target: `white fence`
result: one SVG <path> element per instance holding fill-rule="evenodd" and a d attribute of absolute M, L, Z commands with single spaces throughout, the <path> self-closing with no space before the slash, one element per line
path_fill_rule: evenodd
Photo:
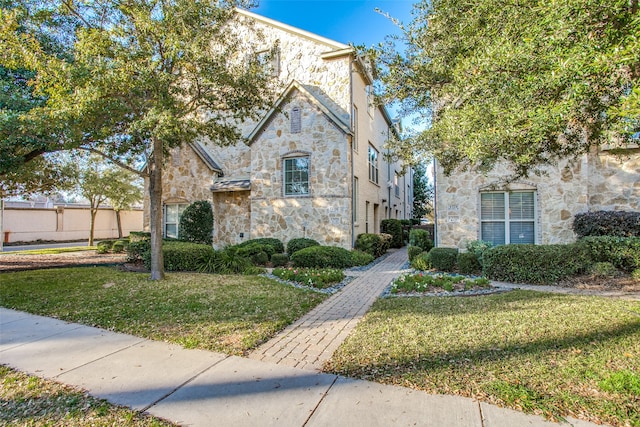
<path fill-rule="evenodd" d="M 3 214 L 3 243 L 24 242 L 30 242 L 38 240 L 59 241 L 88 240 L 90 227 L 90 208 L 64 207 L 58 207 L 51 209 L 29 208 L 15 208 L 5 207 Z M 94 239 L 109 239 L 118 237 L 118 228 L 115 210 L 109 208 L 101 208 L 97 211 L 94 233 Z M 143 227 L 143 210 L 138 210 L 120 211 L 123 235 L 127 236 L 131 231 L 141 231 Z"/>

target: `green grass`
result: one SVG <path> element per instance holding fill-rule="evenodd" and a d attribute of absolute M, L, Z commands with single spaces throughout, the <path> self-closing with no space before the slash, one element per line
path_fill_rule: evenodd
<path fill-rule="evenodd" d="M 471 298 L 396 298 L 379 300 L 325 367 L 326 371 L 369 380 L 406 386 L 431 392 L 466 396 L 555 419 L 570 416 L 621 426 L 640 426 L 640 302 L 592 297 L 561 295 L 522 291 Z"/>
<path fill-rule="evenodd" d="M 170 426 L 175 425 L 147 415 L 143 415 L 129 409 L 112 405 L 104 400 L 94 398 L 85 393 L 61 384 L 20 373 L 0 365 L 0 399 L 2 406 L 0 413 L 0 425 L 49 426 L 71 425 L 80 427 L 87 426 L 140 426 L 151 427 Z"/>
<path fill-rule="evenodd" d="M 0 252 L 0 255 L 45 255 L 58 254 L 71 252 L 88 251 L 95 250 L 98 248 L 95 246 L 76 246 L 74 247 L 55 248 L 41 249 L 36 249 L 19 251 L 9 252 Z"/>
<path fill-rule="evenodd" d="M 188 348 L 197 348 L 239 355 L 243 354 L 271 337 L 324 300 L 327 296 L 311 291 L 294 288 L 260 276 L 232 276 L 179 273 L 167 274 L 165 281 L 150 281 L 147 274 L 126 272 L 111 267 L 83 267 L 20 272 L 0 274 L 0 305 L 6 307 L 143 337 L 177 343 Z"/>

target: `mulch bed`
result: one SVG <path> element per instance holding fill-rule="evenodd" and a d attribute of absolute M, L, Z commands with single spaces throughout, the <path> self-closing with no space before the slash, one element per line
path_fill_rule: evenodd
<path fill-rule="evenodd" d="M 564 287 L 588 290 L 613 291 L 618 291 L 628 293 L 640 293 L 640 281 L 636 280 L 629 275 L 625 274 L 615 277 L 605 277 L 593 275 L 584 275 L 572 277 L 561 281 L 556 285 L 560 287 Z"/>
<path fill-rule="evenodd" d="M 126 254 L 99 254 L 95 251 L 81 251 L 79 252 L 71 252 L 59 254 L 38 254 L 26 255 L 0 254 L 0 272 L 6 272 L 30 270 L 65 267 L 98 265 L 113 265 L 124 264 L 126 260 Z"/>

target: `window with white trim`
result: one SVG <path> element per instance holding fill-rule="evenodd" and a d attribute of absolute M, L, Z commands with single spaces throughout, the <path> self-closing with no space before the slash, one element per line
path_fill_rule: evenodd
<path fill-rule="evenodd" d="M 180 218 L 182 214 L 188 205 L 188 204 L 177 203 L 175 204 L 164 204 L 163 225 L 163 233 L 164 237 L 175 238 L 179 238 L 179 224 Z"/>
<path fill-rule="evenodd" d="M 310 160 L 308 155 L 303 157 L 299 157 L 285 158 L 283 170 L 284 172 L 284 196 L 292 196 L 309 195 L 309 176 Z"/>
<path fill-rule="evenodd" d="M 358 214 L 359 192 L 359 181 L 358 177 L 354 177 L 353 180 L 353 222 L 356 223 L 358 222 Z"/>
<path fill-rule="evenodd" d="M 352 113 L 352 117 L 353 141 L 352 145 L 354 151 L 358 151 L 358 111 L 357 106 L 353 105 Z"/>
<path fill-rule="evenodd" d="M 379 183 L 379 175 L 378 160 L 379 154 L 377 150 L 373 146 L 369 145 L 368 152 L 369 179 L 371 181 L 377 184 Z"/>
<path fill-rule="evenodd" d="M 514 191 L 512 192 L 481 192 L 481 240 L 492 242 L 494 245 L 509 244 L 535 244 L 535 191 Z"/>

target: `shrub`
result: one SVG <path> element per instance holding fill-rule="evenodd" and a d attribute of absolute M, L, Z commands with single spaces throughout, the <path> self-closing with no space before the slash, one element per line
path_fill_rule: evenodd
<path fill-rule="evenodd" d="M 377 258 L 385 254 L 389 248 L 390 240 L 379 234 L 363 233 L 358 235 L 354 245 L 355 249 L 369 254 Z"/>
<path fill-rule="evenodd" d="M 321 244 L 315 240 L 308 238 L 295 238 L 290 240 L 287 244 L 287 254 L 291 255 L 299 250 L 314 246 L 318 246 Z"/>
<path fill-rule="evenodd" d="M 275 253 L 274 247 L 268 244 L 262 243 L 256 241 L 252 241 L 251 243 L 244 245 L 236 245 L 234 246 L 237 250 L 238 255 L 249 259 L 253 259 L 253 257 L 263 253 L 267 255 L 267 259 L 265 263 L 269 261 L 270 257 Z"/>
<path fill-rule="evenodd" d="M 107 253 L 112 250 L 113 244 L 116 242 L 113 240 L 105 240 L 97 243 L 96 248 L 96 250 L 98 254 L 103 254 Z"/>
<path fill-rule="evenodd" d="M 132 240 L 129 244 L 127 248 L 127 262 L 139 262 L 144 260 L 148 257 L 150 260 L 150 240 Z"/>
<path fill-rule="evenodd" d="M 479 240 L 475 240 L 467 243 L 466 247 L 467 251 L 475 255 L 478 262 L 482 267 L 483 261 L 483 255 L 485 251 L 493 247 L 493 243 L 491 242 Z"/>
<path fill-rule="evenodd" d="M 289 256 L 286 254 L 273 254 L 271 257 L 271 262 L 274 268 L 275 267 L 279 267 L 286 266 L 289 262 Z"/>
<path fill-rule="evenodd" d="M 458 254 L 458 248 L 434 248 L 429 251 L 430 259 L 432 267 L 438 270 L 450 272 L 455 268 Z"/>
<path fill-rule="evenodd" d="M 114 253 L 121 253 L 126 251 L 129 244 L 128 240 L 122 239 L 121 239 L 114 242 L 113 242 L 111 250 Z"/>
<path fill-rule="evenodd" d="M 205 200 L 200 200 L 192 203 L 186 207 L 180 218 L 178 235 L 180 239 L 184 241 L 212 245 L 213 215 L 211 203 Z"/>
<path fill-rule="evenodd" d="M 514 244 L 497 246 L 484 252 L 483 259 L 483 273 L 488 279 L 520 283 L 547 284 L 556 282 L 561 279 L 584 272 L 591 261 L 584 245 L 579 244 L 557 245 L 546 245 Z"/>
<path fill-rule="evenodd" d="M 205 273 L 226 274 L 259 274 L 262 270 L 254 266 L 249 259 L 238 254 L 238 247 L 232 246 L 219 251 L 213 251 L 210 256 L 202 260 L 199 265 L 197 271 Z"/>
<path fill-rule="evenodd" d="M 129 241 L 132 242 L 146 241 L 150 240 L 151 236 L 150 232 L 145 232 L 139 231 L 141 232 L 130 232 L 129 235 Z"/>
<path fill-rule="evenodd" d="M 401 248 L 404 244 L 403 232 L 403 228 L 402 224 L 400 220 L 394 219 L 386 219 L 381 221 L 381 232 L 392 236 L 391 247 L 394 248 Z"/>
<path fill-rule="evenodd" d="M 429 255 L 429 252 L 422 252 L 413 259 L 410 264 L 411 267 L 416 270 L 425 271 L 430 270 L 432 267 Z"/>
<path fill-rule="evenodd" d="M 630 272 L 637 268 L 640 268 L 640 237 L 590 236 L 592 237 L 586 237 L 578 241 L 578 244 L 583 245 L 591 258 L 595 262 L 609 262 L 617 268 L 627 272 Z"/>
<path fill-rule="evenodd" d="M 284 244 L 279 240 L 275 238 L 255 238 L 257 239 L 252 239 L 233 246 L 237 247 L 235 248 L 240 248 L 256 243 L 264 245 L 270 245 L 273 249 L 273 253 L 284 253 Z"/>
<path fill-rule="evenodd" d="M 640 268 L 636 268 L 638 269 L 633 270 L 631 274 L 631 277 L 635 280 L 640 282 Z"/>
<path fill-rule="evenodd" d="M 614 211 L 597 211 L 578 214 L 575 215 L 572 227 L 579 238 L 590 236 L 599 236 L 640 237 L 640 212 Z"/>
<path fill-rule="evenodd" d="M 351 266 L 364 266 L 369 264 L 375 260 L 374 256 L 368 253 L 357 250 L 353 250 L 351 253 Z"/>
<path fill-rule="evenodd" d="M 459 272 L 462 274 L 474 274 L 480 272 L 482 268 L 475 254 L 471 252 L 467 252 L 463 253 L 459 253 L 457 257 L 456 264 L 457 262 Z"/>
<path fill-rule="evenodd" d="M 314 246 L 303 249 L 291 255 L 291 260 L 296 266 L 301 267 L 332 268 L 346 268 L 351 267 L 351 252 L 341 247 L 319 246 Z"/>
<path fill-rule="evenodd" d="M 619 271 L 614 265 L 609 262 L 598 262 L 593 264 L 590 270 L 591 274 L 598 277 L 608 278 L 615 277 L 619 275 Z"/>
<path fill-rule="evenodd" d="M 413 261 L 414 258 L 419 255 L 423 252 L 425 252 L 422 248 L 418 246 L 414 246 L 410 245 L 407 249 L 408 256 L 409 262 Z"/>
<path fill-rule="evenodd" d="M 210 245 L 187 242 L 175 241 L 164 241 L 162 247 L 164 262 L 164 267 L 166 271 L 198 271 L 202 263 L 213 255 L 214 251 Z M 150 270 L 151 264 L 151 251 L 149 250 L 144 253 L 144 263 L 146 268 Z"/>
<path fill-rule="evenodd" d="M 428 231 L 421 229 L 411 229 L 409 236 L 409 244 L 415 246 L 420 247 L 424 251 L 428 251 L 432 249 L 434 245 L 430 237 L 430 233 Z"/>

